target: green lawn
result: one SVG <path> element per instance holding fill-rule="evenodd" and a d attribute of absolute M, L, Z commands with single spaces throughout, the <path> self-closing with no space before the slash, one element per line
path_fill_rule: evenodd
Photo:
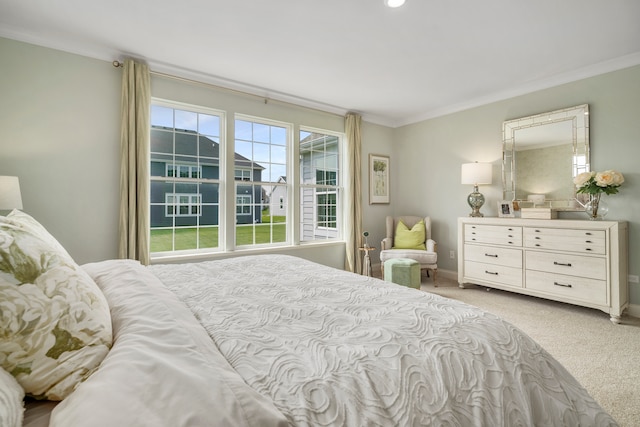
<path fill-rule="evenodd" d="M 218 226 L 213 227 L 202 228 L 191 227 L 175 229 L 175 248 L 172 247 L 173 229 L 152 229 L 150 239 L 150 248 L 151 252 L 160 252 L 176 250 L 183 250 L 201 248 L 213 248 L 218 246 Z M 244 245 L 259 244 L 282 242 L 286 242 L 286 231 L 285 216 L 277 217 L 263 216 L 263 224 L 250 224 L 244 225 L 238 224 L 236 227 L 236 246 Z"/>

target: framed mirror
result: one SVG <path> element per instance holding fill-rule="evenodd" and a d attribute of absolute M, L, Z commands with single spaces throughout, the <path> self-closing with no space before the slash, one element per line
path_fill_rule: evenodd
<path fill-rule="evenodd" d="M 506 121 L 503 124 L 503 199 L 518 202 L 519 207 L 547 207 L 567 211 L 581 210 L 588 197 L 582 194 L 577 195 L 573 179 L 577 174 L 590 170 L 589 129 L 589 112 L 587 104 Z"/>

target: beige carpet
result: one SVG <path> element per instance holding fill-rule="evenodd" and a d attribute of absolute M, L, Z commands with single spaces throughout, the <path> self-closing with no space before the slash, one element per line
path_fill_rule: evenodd
<path fill-rule="evenodd" d="M 489 290 L 478 286 L 462 289 L 452 280 L 438 278 L 438 287 L 434 287 L 432 279 L 423 277 L 422 290 L 452 298 L 482 308 L 507 320 L 525 332 L 539 343 L 568 369 L 601 405 L 606 410 L 624 427 L 640 427 L 640 319 L 624 315 L 621 325 L 613 324 L 606 313 L 599 311 L 493 289 Z"/>

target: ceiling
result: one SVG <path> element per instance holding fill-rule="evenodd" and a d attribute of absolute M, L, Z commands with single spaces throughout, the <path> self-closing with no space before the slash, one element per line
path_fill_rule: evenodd
<path fill-rule="evenodd" d="M 640 0 L 408 0 L 404 6 L 394 9 L 385 7 L 382 0 L 120 0 L 98 1 L 76 0 L 0 0 L 0 36 L 110 61 L 130 56 L 146 60 L 154 71 L 168 73 L 341 114 L 350 111 L 359 112 L 366 121 L 396 127 L 610 71 L 640 64 Z"/>

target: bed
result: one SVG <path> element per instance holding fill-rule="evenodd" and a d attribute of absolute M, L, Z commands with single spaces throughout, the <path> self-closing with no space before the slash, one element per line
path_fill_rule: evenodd
<path fill-rule="evenodd" d="M 145 266 L 130 260 L 109 260 L 77 267 L 96 285 L 109 309 L 111 340 L 103 359 L 58 402 L 28 402 L 23 425 L 78 426 L 423 426 L 431 425 L 472 426 L 612 426 L 617 424 L 586 391 L 552 356 L 516 327 L 476 307 L 425 292 L 323 266 L 300 258 L 282 255 L 260 255 L 194 263 Z"/>

